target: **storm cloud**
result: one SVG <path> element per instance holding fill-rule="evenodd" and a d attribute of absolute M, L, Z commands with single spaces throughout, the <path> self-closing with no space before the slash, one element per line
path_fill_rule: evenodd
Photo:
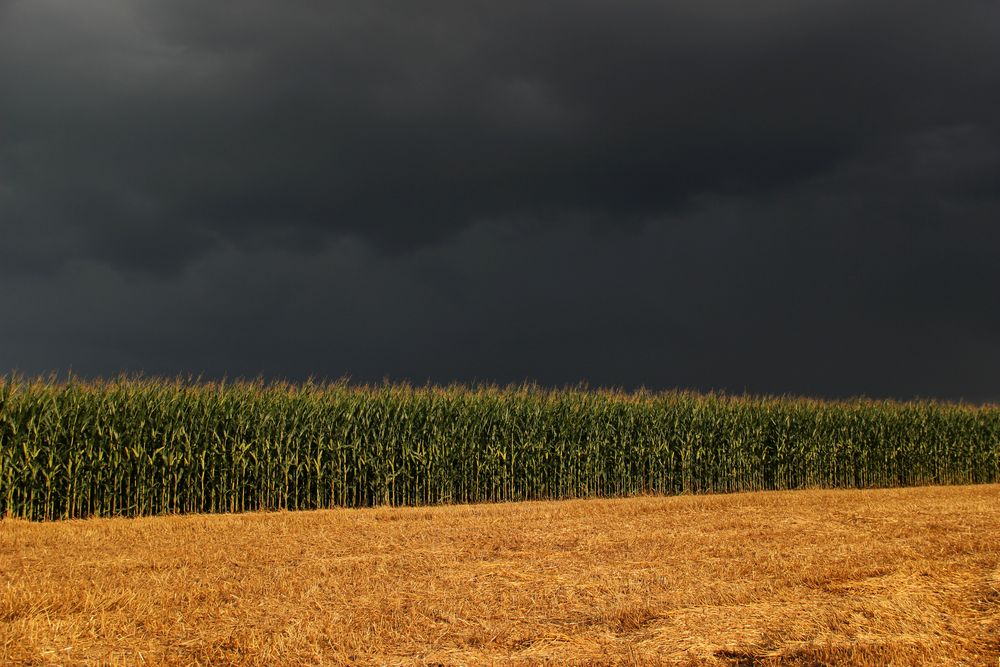
<path fill-rule="evenodd" d="M 900 2 L 845 0 L 538 2 L 243 2 L 6 0 L 0 2 L 0 367 L 32 374 L 71 369 L 88 377 L 129 372 L 287 378 L 487 382 L 511 381 L 849 396 L 1000 400 L 1000 3 L 980 1 Z"/>

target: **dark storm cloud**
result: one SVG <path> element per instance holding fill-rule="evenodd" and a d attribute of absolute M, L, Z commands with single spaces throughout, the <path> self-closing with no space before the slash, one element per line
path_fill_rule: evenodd
<path fill-rule="evenodd" d="M 35 371 L 72 367 L 89 374 L 143 369 L 149 372 L 380 378 L 570 382 L 784 392 L 992 398 L 1000 396 L 1000 310 L 996 306 L 1000 203 L 1000 5 L 988 2 L 538 2 L 242 2 L 237 10 L 216 3 L 16 0 L 0 3 L 0 284 L 17 317 L 0 331 L 0 366 Z"/>

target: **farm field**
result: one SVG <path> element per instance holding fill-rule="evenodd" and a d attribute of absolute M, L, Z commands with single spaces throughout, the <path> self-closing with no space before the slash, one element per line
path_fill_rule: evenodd
<path fill-rule="evenodd" d="M 0 664 L 419 664 L 996 665 L 1000 656 L 1000 484 L 873 490 L 807 490 L 708 495 L 420 507 L 94 519 L 56 522 L 0 521 Z"/>
<path fill-rule="evenodd" d="M 864 488 L 1000 482 L 1000 406 L 917 401 L 822 401 L 790 397 L 762 397 L 540 388 L 532 385 L 497 387 L 320 384 L 200 383 L 180 380 L 132 379 L 92 382 L 12 379 L 0 382 L 0 515 L 43 520 L 94 517 L 469 503 L 820 488 Z"/>

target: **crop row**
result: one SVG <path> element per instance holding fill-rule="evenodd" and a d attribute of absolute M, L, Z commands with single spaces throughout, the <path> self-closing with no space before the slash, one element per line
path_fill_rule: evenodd
<path fill-rule="evenodd" d="M 321 385 L 231 384 L 126 379 L 97 383 L 14 380 L 0 381 L 0 515 L 44 519 L 113 515 L 131 516 L 178 512 L 207 512 L 503 501 L 575 497 L 744 491 L 809 487 L 872 487 L 1000 481 L 1000 408 L 928 402 L 842 402 L 669 393 L 590 391 L 583 389 L 543 390 L 532 386 L 496 388 Z"/>

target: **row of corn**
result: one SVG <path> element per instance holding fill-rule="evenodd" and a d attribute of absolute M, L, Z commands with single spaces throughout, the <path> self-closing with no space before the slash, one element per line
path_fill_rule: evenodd
<path fill-rule="evenodd" d="M 220 383 L 126 379 L 103 382 L 10 379 L 0 381 L 0 515 L 37 519 L 186 512 L 236 512 L 252 510 L 456 503 L 578 497 L 744 491 L 812 487 L 875 487 L 1000 481 L 1000 407 L 926 402 L 824 401 L 692 394 L 541 389 L 536 387 L 414 387 L 395 385 Z"/>

